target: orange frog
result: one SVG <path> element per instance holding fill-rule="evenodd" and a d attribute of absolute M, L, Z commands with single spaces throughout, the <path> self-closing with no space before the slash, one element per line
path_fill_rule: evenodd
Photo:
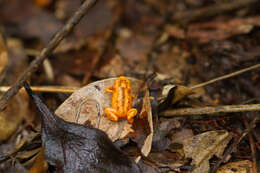
<path fill-rule="evenodd" d="M 107 92 L 113 93 L 112 94 L 111 108 L 105 108 L 105 113 L 108 118 L 113 121 L 118 121 L 119 118 L 127 118 L 127 119 L 129 123 L 133 123 L 133 119 L 136 115 L 137 114 L 137 110 L 134 108 L 132 108 L 132 100 L 134 97 L 131 93 L 131 89 L 130 82 L 126 77 L 122 76 L 121 76 L 115 80 L 114 85 L 105 89 L 106 93 Z"/>

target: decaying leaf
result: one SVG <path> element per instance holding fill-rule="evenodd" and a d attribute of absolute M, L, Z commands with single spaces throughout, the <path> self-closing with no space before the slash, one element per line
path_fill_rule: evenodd
<path fill-rule="evenodd" d="M 252 166 L 252 162 L 248 160 L 243 160 L 241 161 L 233 162 L 226 164 L 222 166 L 218 169 L 217 173 L 235 173 L 233 172 L 242 173 L 253 173 Z"/>
<path fill-rule="evenodd" d="M 124 173 L 141 172 L 141 171 L 137 164 L 132 160 L 128 156 L 115 146 L 112 142 L 104 132 L 98 129 L 92 128 L 77 124 L 73 123 L 67 122 L 55 115 L 49 110 L 45 104 L 41 101 L 39 97 L 32 92 L 27 82 L 24 86 L 26 90 L 33 100 L 41 113 L 42 121 L 42 142 L 45 149 L 45 156 L 46 160 L 50 165 L 54 166 L 61 172 L 76 173 L 83 172 L 96 173 L 107 172 Z"/>
<path fill-rule="evenodd" d="M 219 131 L 211 131 L 200 134 L 190 138 L 186 139 L 183 141 L 184 151 L 186 158 L 192 158 L 192 165 L 196 165 L 192 173 L 208 173 L 209 169 L 209 159 L 214 155 L 218 157 L 221 157 L 226 146 L 231 139 L 231 137 L 227 131 L 221 130 L 217 130 Z"/>
<path fill-rule="evenodd" d="M 55 114 L 62 118 L 66 121 L 73 122 L 81 124 L 86 124 L 90 123 L 93 127 L 98 128 L 106 132 L 109 137 L 112 141 L 125 138 L 131 132 L 135 132 L 131 125 L 135 126 L 135 123 L 139 120 L 138 122 L 143 121 L 147 125 L 149 130 L 145 134 L 141 134 L 144 138 L 140 141 L 141 145 L 141 149 L 144 155 L 146 155 L 150 152 L 153 132 L 152 121 L 151 108 L 149 98 L 149 93 L 147 89 L 146 90 L 145 95 L 143 99 L 143 105 L 141 110 L 139 114 L 139 118 L 135 120 L 133 124 L 129 124 L 127 120 L 123 119 L 117 122 L 114 122 L 108 119 L 104 114 L 104 107 L 111 107 L 111 94 L 106 93 L 104 89 L 113 85 L 116 78 L 112 78 L 95 82 L 88 85 L 73 93 L 63 104 L 59 106 L 55 112 Z M 128 78 L 131 83 L 131 92 L 135 97 L 138 94 L 142 81 L 132 78 Z M 136 103 L 137 99 L 133 99 L 133 106 Z M 144 116 L 146 118 L 140 118 Z M 77 117 L 76 115 L 80 115 Z M 140 128 L 144 128 L 143 126 Z"/>

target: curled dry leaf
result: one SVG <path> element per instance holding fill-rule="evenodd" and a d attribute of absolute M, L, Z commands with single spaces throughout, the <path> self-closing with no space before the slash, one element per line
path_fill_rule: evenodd
<path fill-rule="evenodd" d="M 149 97 L 149 92 L 146 87 L 144 91 L 144 97 L 142 101 L 142 107 L 138 117 L 133 124 L 134 134 L 134 139 L 137 143 L 139 148 L 141 148 L 141 151 L 144 156 L 148 156 L 148 155 L 150 152 L 152 144 L 153 134 L 153 124 L 151 111 L 151 107 Z M 134 160 L 138 163 L 141 158 L 141 155 Z M 130 136 L 132 135 L 130 134 L 129 134 Z"/>
<path fill-rule="evenodd" d="M 142 136 L 142 140 L 138 140 L 138 144 L 140 144 L 142 153 L 147 156 L 150 151 L 152 140 L 153 133 L 153 129 L 151 109 L 149 98 L 149 93 L 147 89 L 145 89 L 144 97 L 142 100 L 142 107 L 138 116 L 135 120 L 133 124 L 129 124 L 126 119 L 121 119 L 117 122 L 114 122 L 108 119 L 104 114 L 104 108 L 111 107 L 111 94 L 105 92 L 105 89 L 113 85 L 116 78 L 111 78 L 109 79 L 101 80 L 90 84 L 82 88 L 75 92 L 62 104 L 61 104 L 54 113 L 66 121 L 81 124 L 90 125 L 96 128 L 98 128 L 106 132 L 110 139 L 113 141 L 127 137 L 130 133 L 134 133 L 134 129 L 132 126 L 139 128 L 145 128 L 142 126 L 137 126 L 136 122 L 144 121 L 142 123 L 147 125 L 147 129 L 140 132 L 142 134 L 136 134 L 138 137 Z M 137 96 L 141 86 L 144 83 L 141 81 L 133 78 L 129 78 L 131 85 L 131 93 L 135 96 Z M 133 100 L 133 105 L 137 104 L 137 100 L 135 97 Z"/>
<path fill-rule="evenodd" d="M 223 130 L 220 130 L 216 131 L 211 131 L 200 134 L 190 138 L 186 139 L 183 141 L 184 151 L 186 158 L 191 158 L 193 159 L 191 164 L 195 165 L 195 167 L 192 173 L 208 173 L 209 171 L 209 159 L 214 155 L 218 156 L 216 157 L 221 157 L 226 146 L 231 139 L 231 137 L 227 131 Z"/>
<path fill-rule="evenodd" d="M 165 109 L 171 105 L 178 103 L 180 101 L 190 95 L 194 93 L 190 88 L 180 85 L 165 85 L 162 90 L 162 96 L 163 100 L 162 103 L 160 103 L 159 109 L 161 110 Z"/>
<path fill-rule="evenodd" d="M 166 85 L 163 89 L 162 93 L 163 95 L 166 91 L 167 92 L 167 96 L 168 98 L 171 91 L 172 90 L 174 90 L 174 96 L 175 97 L 171 98 L 171 104 L 174 104 L 178 102 L 188 96 L 194 93 L 191 89 L 185 86 L 179 85 Z M 167 91 L 168 89 L 168 93 Z"/>

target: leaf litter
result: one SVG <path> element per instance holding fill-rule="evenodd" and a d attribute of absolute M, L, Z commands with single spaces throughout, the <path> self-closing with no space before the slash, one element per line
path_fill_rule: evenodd
<path fill-rule="evenodd" d="M 114 142 L 126 141 L 122 149 L 138 161 L 143 172 L 155 171 L 160 172 L 172 172 L 193 171 L 194 167 L 183 153 L 183 140 L 207 131 L 217 133 L 216 129 L 224 129 L 237 135 L 244 129 L 240 122 L 240 116 L 233 117 L 227 115 L 239 115 L 235 113 L 226 115 L 222 113 L 213 118 L 206 116 L 194 116 L 165 118 L 157 108 L 158 104 L 165 103 L 161 108 L 163 110 L 187 107 L 199 107 L 207 105 L 232 104 L 238 104 L 246 102 L 253 102 L 257 103 L 259 78 L 258 71 L 238 76 L 234 79 L 230 79 L 201 88 L 201 92 L 192 93 L 193 89 L 184 86 L 193 86 L 203 81 L 235 71 L 258 62 L 259 58 L 259 6 L 256 0 L 220 1 L 196 1 L 192 0 L 163 2 L 151 0 L 141 1 L 100 1 L 75 29 L 73 33 L 61 44 L 49 58 L 50 62 L 54 68 L 55 80 L 50 83 L 42 72 L 41 68 L 33 75 L 31 81 L 32 85 L 53 85 L 81 86 L 86 83 L 115 76 L 126 75 L 141 79 L 149 72 L 157 72 L 167 78 L 157 81 L 160 85 L 151 89 L 148 84 L 151 95 L 149 99 L 151 103 L 153 112 L 153 128 L 145 122 L 151 122 L 147 117 L 143 120 L 138 117 L 127 136 L 119 138 Z M 26 0 L 22 2 L 15 0 L 11 1 L 1 1 L 1 10 L 0 17 L 3 21 L 0 26 L 1 34 L 3 27 L 6 32 L 7 43 L 12 39 L 18 41 L 27 48 L 39 50 L 46 44 L 53 34 L 68 18 L 81 3 L 80 0 L 71 1 L 67 0 L 52 1 L 42 0 L 47 5 L 42 5 L 36 0 Z M 15 151 L 14 146 L 19 148 L 19 154 L 12 154 L 8 161 L 0 165 L 0 172 L 6 169 L 5 164 L 9 169 L 14 162 L 18 172 L 26 172 L 24 168 L 29 169 L 32 165 L 37 150 L 30 148 L 36 143 L 31 143 L 26 152 L 18 146 L 30 143 L 31 132 L 38 131 L 40 121 L 35 116 L 32 126 L 28 126 L 29 117 L 23 117 L 8 136 L 6 141 L 1 143 L 0 151 Z M 84 97 L 75 104 L 76 114 L 80 111 L 79 122 L 85 126 L 99 126 L 99 120 L 94 116 L 92 121 L 84 121 L 81 113 L 96 112 L 99 108 L 95 102 Z M 231 158 L 223 161 L 234 161 L 252 158 L 252 167 L 256 165 L 257 158 L 251 154 L 247 139 L 243 139 L 236 149 Z M 31 55 L 26 57 L 24 47 L 16 44 L 8 47 L 8 61 L 15 57 L 15 60 L 10 63 L 23 63 L 32 59 Z M 49 99 L 49 94 L 43 93 L 44 98 L 49 107 L 55 108 L 65 100 L 63 95 L 55 93 L 55 99 Z M 176 86 L 171 92 L 166 91 L 162 96 L 156 95 L 153 90 L 162 91 L 164 85 Z M 136 157 L 140 151 L 132 149 L 137 147 L 147 149 L 148 157 Z M 259 150 L 259 137 L 255 133 L 250 145 Z M 2 72 L 0 79 L 4 76 L 24 68 L 10 68 L 8 73 Z M 134 108 L 143 105 L 140 98 L 136 98 Z M 19 106 L 13 101 L 8 107 L 18 110 Z M 3 84 L 11 85 L 21 72 L 14 74 L 15 79 Z M 241 113 L 244 117 L 251 119 L 252 114 Z M 14 112 L 13 120 L 18 120 L 19 113 Z M 153 141 L 152 149 L 143 146 Z M 215 165 L 215 159 L 211 157 L 210 166 Z M 90 21 L 100 21 L 96 25 Z M 55 172 L 51 166 L 48 171 Z M 140 115 L 145 115 L 139 108 Z M 151 139 L 152 129 L 155 133 Z M 38 149 L 41 142 L 38 138 Z M 209 170 L 206 165 L 203 171 Z M 27 104 L 27 99 L 21 101 Z M 203 137 L 205 141 L 211 138 Z M 78 112 L 80 102 L 82 106 Z M 100 114 L 101 120 L 105 116 Z M 257 124 L 255 130 L 260 129 Z M 210 150 L 205 152 L 214 153 Z M 231 170 L 239 170 L 235 168 Z"/>

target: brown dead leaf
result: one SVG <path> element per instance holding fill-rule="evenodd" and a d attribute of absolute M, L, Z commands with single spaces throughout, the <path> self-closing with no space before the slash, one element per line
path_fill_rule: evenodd
<path fill-rule="evenodd" d="M 180 47 L 181 46 L 176 45 L 171 48 L 171 49 L 163 51 L 156 60 L 155 64 L 158 71 L 160 73 L 167 76 L 167 78 L 171 77 L 181 81 L 184 80 L 184 75 L 187 71 L 189 68 L 190 64 L 187 63 L 187 57 L 191 56 L 189 55 L 191 54 Z"/>
<path fill-rule="evenodd" d="M 68 74 L 75 75 L 83 75 L 91 66 L 93 62 L 97 57 L 98 59 L 99 54 L 98 50 L 94 49 L 82 49 L 82 50 L 66 52 L 67 53 L 61 53 L 56 55 L 57 59 L 56 57 L 52 62 L 53 66 L 55 67 L 56 71 L 61 72 Z"/>
<path fill-rule="evenodd" d="M 153 38 L 155 36 L 150 36 L 144 35 L 137 33 L 132 32 L 131 30 L 125 29 L 124 29 L 119 36 L 116 42 L 116 45 L 120 55 L 123 60 L 124 64 L 123 65 L 125 66 L 124 71 L 125 73 L 130 74 L 134 71 L 140 72 L 144 72 L 148 63 L 148 59 L 147 55 L 148 53 L 151 49 Z M 111 68 L 115 68 L 112 65 Z"/>
<path fill-rule="evenodd" d="M 253 28 L 254 24 L 250 22 L 252 20 L 249 18 L 247 19 L 235 19 L 228 21 L 212 21 L 207 23 L 197 24 L 190 25 L 187 33 L 187 37 L 195 39 L 199 39 L 200 44 L 201 43 L 207 43 L 213 40 L 224 40 L 232 36 L 242 34 L 246 34 L 250 32 Z M 257 26 L 259 22 L 255 23 Z M 259 16 L 258 19 L 256 20 L 259 20 Z"/>
<path fill-rule="evenodd" d="M 117 55 L 111 55 L 113 56 L 112 60 L 108 63 L 102 66 L 99 70 L 95 71 L 95 76 L 97 76 L 101 78 L 105 78 L 110 77 L 119 76 L 123 74 L 124 74 L 124 63 L 122 57 L 120 55 L 116 54 Z M 111 57 L 106 57 L 109 58 Z"/>
<path fill-rule="evenodd" d="M 232 19 L 227 21 L 222 20 L 218 20 L 202 23 L 197 23 L 189 25 L 188 28 L 186 35 L 185 34 L 184 29 L 179 28 L 173 25 L 167 25 L 166 28 L 166 33 L 173 37 L 181 39 L 187 38 L 192 39 L 198 39 L 199 44 L 200 43 L 206 43 L 210 42 L 214 40 L 224 40 L 233 36 L 236 35 L 246 34 L 250 32 L 255 26 L 259 27 L 260 25 L 260 16 L 255 16 L 253 17 Z"/>
<path fill-rule="evenodd" d="M 242 173 L 253 173 L 252 166 L 252 162 L 248 160 L 243 160 L 241 161 L 233 162 L 226 164 L 222 166 L 218 169 L 217 173 L 235 173 L 233 172 Z"/>
<path fill-rule="evenodd" d="M 2 20 L 7 23 L 11 24 L 13 24 L 8 27 L 13 28 L 7 31 L 11 33 L 9 34 L 14 34 L 20 36 L 20 38 L 36 38 L 41 40 L 46 44 L 57 30 L 62 26 L 62 23 L 56 19 L 53 15 L 46 10 L 44 10 L 36 5 L 34 3 L 32 0 L 22 0 L 24 1 L 17 0 L 13 0 L 11 1 L 3 1 L 0 8 Z"/>
<path fill-rule="evenodd" d="M 195 165 L 195 169 L 191 172 L 194 173 L 208 173 L 209 169 L 209 159 L 214 155 L 218 156 L 216 157 L 221 157 L 226 146 L 231 139 L 231 137 L 227 131 L 221 130 L 217 130 L 219 131 L 211 131 L 200 134 L 190 138 L 186 139 L 183 141 L 184 151 L 186 158 L 192 158 L 192 165 Z"/>

